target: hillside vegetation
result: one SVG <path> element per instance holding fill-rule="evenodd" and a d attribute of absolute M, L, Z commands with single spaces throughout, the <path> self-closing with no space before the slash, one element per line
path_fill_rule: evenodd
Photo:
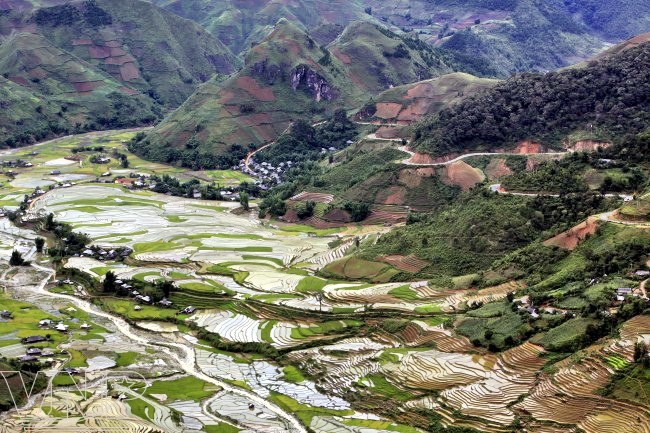
<path fill-rule="evenodd" d="M 594 138 L 603 141 L 615 141 L 625 134 L 636 133 L 644 129 L 649 119 L 650 95 L 650 43 L 645 43 L 591 63 L 586 66 L 541 75 L 527 73 L 515 77 L 478 96 L 466 100 L 442 111 L 437 115 L 423 122 L 416 130 L 414 136 L 414 146 L 421 151 L 436 154 L 442 154 L 480 149 L 487 150 L 502 146 L 512 146 L 521 140 L 531 140 L 559 148 L 568 135 L 575 133 L 585 138 Z"/>
<path fill-rule="evenodd" d="M 0 34 L 5 36 L 0 45 L 0 75 L 10 81 L 4 88 L 3 108 L 13 107 L 3 124 L 3 143 L 8 146 L 20 145 L 56 135 L 100 129 L 148 125 L 160 119 L 165 109 L 180 105 L 202 81 L 206 81 L 216 73 L 228 73 L 239 63 L 226 47 L 194 23 L 142 1 L 122 1 L 89 0 L 85 1 L 48 4 L 22 2 L 19 7 L 11 2 L 0 14 Z M 10 121 L 17 113 L 33 113 L 40 118 L 27 126 L 23 123 Z"/>
<path fill-rule="evenodd" d="M 224 80 L 213 80 L 205 84 L 177 110 L 168 117 L 144 140 L 132 148 L 147 158 L 167 162 L 200 158 L 204 155 L 219 155 L 227 152 L 235 145 L 256 147 L 277 138 L 295 119 L 306 118 L 311 121 L 329 116 L 337 109 L 361 106 L 371 96 L 391 86 L 413 82 L 452 71 L 444 55 L 425 45 L 409 41 L 375 25 L 361 22 L 351 24 L 338 39 L 327 47 L 320 46 L 304 31 L 286 20 L 281 20 L 270 35 L 247 52 L 244 69 Z M 216 161 L 203 167 L 219 167 L 222 162 Z"/>
<path fill-rule="evenodd" d="M 432 45 L 442 46 L 461 58 L 469 73 L 507 78 L 511 73 L 532 70 L 552 70 L 594 55 L 608 43 L 625 39 L 648 29 L 649 5 L 643 0 L 570 1 L 508 0 L 475 1 L 461 0 L 415 0 L 396 2 L 376 0 L 332 1 L 325 2 L 313 0 L 268 0 L 245 2 L 231 0 L 216 2 L 204 0 L 155 0 L 156 4 L 182 16 L 197 21 L 237 53 L 242 53 L 272 32 L 274 24 L 281 18 L 285 18 L 308 30 L 320 44 L 331 42 L 351 21 L 360 20 L 381 24 L 394 31 L 414 35 Z"/>

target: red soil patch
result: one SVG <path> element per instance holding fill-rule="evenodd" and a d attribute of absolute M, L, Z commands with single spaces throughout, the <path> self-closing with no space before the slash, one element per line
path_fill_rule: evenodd
<path fill-rule="evenodd" d="M 98 81 L 95 81 L 91 82 L 87 82 L 73 83 L 73 86 L 77 92 L 86 92 L 94 90 L 102 86 L 104 82 Z"/>
<path fill-rule="evenodd" d="M 517 146 L 512 153 L 519 154 L 533 154 L 542 153 L 546 151 L 545 147 L 542 144 L 529 141 L 521 141 Z"/>
<path fill-rule="evenodd" d="M 331 49 L 331 53 L 343 63 L 348 65 L 352 63 L 352 60 L 350 56 L 342 52 L 337 48 Z"/>
<path fill-rule="evenodd" d="M 104 60 L 105 64 L 110 65 L 123 65 L 127 63 L 135 62 L 135 57 L 134 59 L 131 55 L 127 55 L 116 57 L 110 57 Z"/>
<path fill-rule="evenodd" d="M 375 116 L 380 118 L 387 119 L 392 119 L 396 118 L 399 114 L 402 108 L 402 104 L 392 103 L 377 103 L 376 106 L 377 112 L 376 110 Z"/>
<path fill-rule="evenodd" d="M 111 51 L 109 47 L 102 46 L 98 46 L 94 45 L 96 46 L 89 46 L 88 48 L 90 57 L 93 58 L 104 59 L 110 57 L 111 53 Z"/>
<path fill-rule="evenodd" d="M 512 174 L 512 170 L 506 165 L 505 159 L 496 158 L 498 159 L 492 159 L 485 169 L 485 172 L 489 179 L 498 179 L 508 175 Z"/>
<path fill-rule="evenodd" d="M 9 77 L 9 80 L 20 85 L 27 86 L 29 85 L 29 81 L 26 78 L 18 76 L 13 76 L 15 77 Z"/>
<path fill-rule="evenodd" d="M 430 164 L 438 162 L 437 160 L 433 160 L 435 159 L 429 154 L 419 153 L 415 153 L 410 159 L 408 162 L 416 164 Z M 440 162 L 445 162 L 444 159 L 443 161 L 439 161 Z M 446 157 L 441 157 L 444 158 Z M 449 158 L 452 159 L 454 158 Z"/>
<path fill-rule="evenodd" d="M 460 186 L 463 191 L 466 191 L 477 184 L 483 181 L 485 177 L 480 170 L 471 166 L 463 161 L 459 161 L 446 166 L 445 174 L 442 179 L 442 182 L 449 185 L 455 185 Z"/>
<path fill-rule="evenodd" d="M 72 41 L 73 46 L 86 45 L 92 45 L 92 40 L 88 39 L 76 39 Z"/>
<path fill-rule="evenodd" d="M 544 242 L 544 246 L 555 246 L 569 250 L 573 250 L 585 239 L 587 235 L 591 235 L 595 233 L 599 225 L 599 221 L 597 217 L 590 217 L 585 221 L 572 228 L 549 239 Z"/>
<path fill-rule="evenodd" d="M 292 209 L 289 209 L 281 219 L 286 222 L 293 223 L 298 222 L 300 219 L 297 214 L 296 210 Z"/>
<path fill-rule="evenodd" d="M 412 123 L 421 120 L 422 117 L 429 113 L 429 111 L 432 105 L 431 100 L 423 99 L 418 99 L 404 108 L 404 110 L 399 114 L 398 119 L 402 122 Z"/>
<path fill-rule="evenodd" d="M 140 76 L 138 68 L 136 67 L 134 63 L 126 63 L 120 66 L 120 74 L 123 81 L 130 81 L 139 78 Z"/>
<path fill-rule="evenodd" d="M 110 55 L 113 57 L 118 57 L 127 55 L 128 53 L 121 48 L 117 47 L 113 48 L 110 48 Z"/>
<path fill-rule="evenodd" d="M 104 41 L 104 46 L 112 48 L 120 47 L 122 45 L 119 41 L 115 40 L 112 40 L 108 41 Z"/>
<path fill-rule="evenodd" d="M 133 89 L 126 87 L 121 87 L 118 89 L 125 93 L 131 95 L 139 94 L 140 92 L 134 89 Z M 186 139 L 185 141 L 187 141 Z"/>
<path fill-rule="evenodd" d="M 414 99 L 417 98 L 428 98 L 433 96 L 433 86 L 429 83 L 420 83 L 408 89 L 407 94 L 408 98 Z"/>
<path fill-rule="evenodd" d="M 272 116 L 268 113 L 256 113 L 251 115 L 242 116 L 238 119 L 241 124 L 249 126 L 261 125 L 272 122 Z"/>
<path fill-rule="evenodd" d="M 392 139 L 399 138 L 401 134 L 401 129 L 396 127 L 392 127 L 382 126 L 376 131 L 375 135 L 380 138 L 388 139 Z"/>
<path fill-rule="evenodd" d="M 389 205 L 403 205 L 405 201 L 406 193 L 406 188 L 399 186 L 392 186 L 387 189 L 384 189 L 379 192 L 377 196 L 377 202 L 382 204 Z"/>
<path fill-rule="evenodd" d="M 242 76 L 237 79 L 237 85 L 242 89 L 246 91 L 260 101 L 267 102 L 275 101 L 275 97 L 271 88 L 264 88 L 260 87 L 256 80 L 251 77 L 246 76 Z"/>
<path fill-rule="evenodd" d="M 599 148 L 606 149 L 612 146 L 612 143 L 606 142 L 601 142 L 590 140 L 580 140 L 567 149 L 567 150 L 593 152 Z"/>
<path fill-rule="evenodd" d="M 324 221 L 330 222 L 343 223 L 347 223 L 351 222 L 351 217 L 349 213 L 344 210 L 340 209 L 334 209 L 322 216 Z"/>
<path fill-rule="evenodd" d="M 390 264 L 399 269 L 407 272 L 414 273 L 420 272 L 423 269 L 430 264 L 430 263 L 413 256 L 391 255 L 377 259 L 379 261 L 384 262 Z"/>

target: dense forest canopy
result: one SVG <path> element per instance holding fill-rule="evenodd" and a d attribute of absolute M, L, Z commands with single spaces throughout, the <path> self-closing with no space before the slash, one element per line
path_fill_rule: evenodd
<path fill-rule="evenodd" d="M 423 122 L 415 131 L 414 146 L 422 151 L 439 154 L 508 145 L 512 145 L 522 140 L 533 140 L 557 147 L 568 134 L 578 131 L 600 134 L 603 140 L 617 140 L 621 135 L 637 133 L 644 129 L 650 119 L 650 42 L 599 61 L 594 61 L 585 66 L 544 74 L 534 74 L 528 73 L 517 76 L 480 95 L 468 99 Z"/>

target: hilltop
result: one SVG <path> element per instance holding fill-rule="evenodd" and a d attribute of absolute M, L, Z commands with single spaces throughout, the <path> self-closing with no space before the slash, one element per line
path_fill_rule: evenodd
<path fill-rule="evenodd" d="M 154 0 L 156 4 L 179 15 L 193 20 L 199 23 L 236 53 L 243 53 L 254 44 L 259 42 L 272 32 L 276 23 L 284 18 L 305 30 L 309 30 L 330 25 L 332 29 L 341 29 L 352 21 L 372 18 L 364 10 L 363 6 L 357 2 L 343 1 L 339 0 L 326 2 L 311 0 L 287 1 L 251 1 L 245 2 L 230 0 L 216 2 L 203 0 Z"/>
<path fill-rule="evenodd" d="M 225 162 L 206 155 L 221 155 L 234 145 L 257 147 L 278 137 L 289 125 L 291 121 L 300 118 L 317 119 L 327 117 L 337 109 L 360 107 L 370 97 L 392 86 L 409 83 L 452 71 L 444 56 L 426 45 L 405 39 L 380 27 L 364 22 L 354 22 L 334 41 L 326 47 L 319 46 L 307 32 L 285 20 L 280 20 L 272 33 L 247 52 L 244 69 L 223 80 L 213 80 L 205 84 L 177 110 L 168 117 L 134 149 L 149 158 L 162 161 L 203 161 L 203 167 L 233 164 L 232 157 Z"/>
<path fill-rule="evenodd" d="M 433 115 L 445 107 L 487 89 L 497 84 L 498 80 L 478 78 L 469 74 L 459 72 L 443 75 L 439 77 L 395 87 L 379 94 L 356 114 L 355 119 L 362 121 L 376 121 L 388 123 L 408 124 L 419 121 L 425 117 Z"/>
<path fill-rule="evenodd" d="M 421 151 L 437 155 L 481 149 L 486 150 L 502 147 L 513 147 L 518 143 L 525 140 L 556 148 L 568 147 L 580 140 L 592 140 L 600 142 L 615 142 L 621 135 L 638 133 L 647 125 L 650 106 L 648 83 L 650 78 L 650 42 L 623 50 L 613 50 L 612 54 L 591 62 L 585 66 L 546 74 L 522 74 L 500 84 L 485 93 L 465 100 L 424 121 L 415 131 L 413 146 Z"/>

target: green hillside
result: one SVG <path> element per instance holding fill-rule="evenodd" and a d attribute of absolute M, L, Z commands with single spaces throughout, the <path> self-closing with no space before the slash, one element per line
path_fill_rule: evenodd
<path fill-rule="evenodd" d="M 4 144 L 18 145 L 65 133 L 110 128 L 149 125 L 160 119 L 165 110 L 180 105 L 202 82 L 210 79 L 213 75 L 230 73 L 240 63 L 228 49 L 194 22 L 184 19 L 144 1 L 118 1 L 94 0 L 90 1 L 7 2 L 0 16 L 0 34 L 5 36 L 0 43 L 0 75 L 14 83 L 3 90 L 6 95 L 5 104 L 14 108 L 3 120 Z M 29 113 L 37 109 L 43 118 L 26 126 L 22 123 L 11 121 L 17 113 Z M 21 99 L 22 94 L 31 95 Z"/>
<path fill-rule="evenodd" d="M 500 84 L 491 90 L 446 109 L 422 123 L 415 132 L 414 146 L 421 151 L 436 154 L 511 146 L 522 140 L 532 140 L 550 146 L 560 147 L 570 134 L 572 139 L 595 139 L 601 141 L 617 141 L 623 134 L 638 133 L 647 126 L 650 106 L 650 43 L 645 43 L 590 63 L 586 67 L 569 69 L 560 72 L 541 75 L 535 74 L 522 74 Z"/>
<path fill-rule="evenodd" d="M 319 47 L 313 39 L 301 29 L 285 20 L 280 20 L 271 34 L 247 53 L 244 69 L 224 80 L 213 80 L 205 84 L 177 110 L 168 117 L 133 150 L 147 157 L 162 161 L 204 161 L 202 167 L 232 165 L 232 160 L 212 160 L 209 154 L 222 154 L 234 144 L 259 146 L 276 138 L 288 127 L 292 119 L 303 118 L 313 120 L 330 115 L 335 109 L 359 107 L 372 96 L 391 86 L 412 82 L 451 71 L 444 57 L 430 47 L 406 40 L 377 26 L 362 22 L 353 23 L 328 47 Z"/>
<path fill-rule="evenodd" d="M 370 121 L 382 121 L 390 123 L 397 122 L 405 124 L 420 120 L 424 117 L 432 115 L 451 104 L 490 88 L 499 82 L 495 80 L 478 78 L 468 74 L 459 72 L 444 75 L 440 77 L 395 87 L 379 94 L 368 104 L 362 108 L 356 116 L 357 120 Z"/>
<path fill-rule="evenodd" d="M 1 122 L 3 137 L 2 143 L 6 146 L 26 144 L 51 136 L 76 131 L 144 125 L 150 124 L 161 117 L 161 108 L 148 97 L 116 80 L 109 75 L 71 54 L 54 47 L 42 36 L 26 33 L 17 33 L 6 39 L 0 47 L 0 68 L 3 78 L 2 97 L 4 113 Z M 24 122 L 34 116 L 34 121 Z"/>
<path fill-rule="evenodd" d="M 228 49 L 195 23 L 181 18 L 144 1 L 110 0 L 65 2 L 66 4 L 27 11 L 13 10 L 3 18 L 6 33 L 16 28 L 30 26 L 29 31 L 42 34 L 52 45 L 75 55 L 107 73 L 115 79 L 150 95 L 165 105 L 178 106 L 194 91 L 198 84 L 209 79 L 215 73 L 230 73 L 237 62 Z"/>
<path fill-rule="evenodd" d="M 454 0 L 416 0 L 393 2 L 374 0 L 334 1 L 324 2 L 313 0 L 269 0 L 246 2 L 231 0 L 215 2 L 204 0 L 155 0 L 156 4 L 201 24 L 235 52 L 242 53 L 270 33 L 278 19 L 285 18 L 293 22 L 328 42 L 340 32 L 344 26 L 355 20 L 364 20 L 381 24 L 399 33 L 414 35 L 432 45 L 444 47 L 460 57 L 468 72 L 484 76 L 508 77 L 511 73 L 532 70 L 546 71 L 569 65 L 592 56 L 612 42 L 617 42 L 648 30 L 650 23 L 650 6 L 644 0 L 604 1 L 593 0 L 583 1 L 498 0 L 482 1 Z"/>
<path fill-rule="evenodd" d="M 281 1 L 245 1 L 227 0 L 218 2 L 207 0 L 153 0 L 156 4 L 179 15 L 196 21 L 229 47 L 234 53 L 243 53 L 253 44 L 259 42 L 272 32 L 275 25 L 280 19 L 284 18 L 305 29 L 312 29 L 321 25 L 332 24 L 339 24 L 344 26 L 356 19 L 373 19 L 364 12 L 364 8 L 359 1 L 344 1 L 340 0 L 324 2 L 315 0 Z"/>

